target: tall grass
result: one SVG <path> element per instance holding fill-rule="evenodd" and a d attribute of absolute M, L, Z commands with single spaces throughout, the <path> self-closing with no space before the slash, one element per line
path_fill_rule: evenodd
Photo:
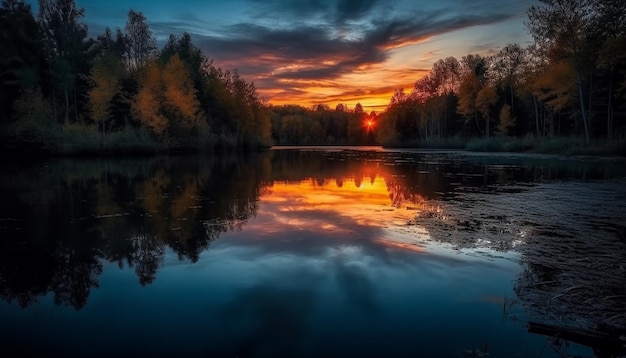
<path fill-rule="evenodd" d="M 467 139 L 459 137 L 446 138 L 438 140 L 420 140 L 382 143 L 386 147 L 397 147 L 432 149 L 461 149 L 476 152 L 515 152 L 520 153 L 524 152 L 548 154 L 575 155 L 587 155 L 598 156 L 602 155 L 615 156 L 626 156 L 626 139 L 610 140 L 604 140 L 600 139 L 594 140 L 586 144 L 584 138 L 576 137 L 558 137 L 546 139 L 537 139 L 531 136 L 521 138 L 496 136 L 488 139 L 484 138 L 473 138 Z"/>
<path fill-rule="evenodd" d="M 532 139 L 526 138 L 500 137 L 493 137 L 488 139 L 482 138 L 476 138 L 470 139 L 465 147 L 466 150 L 480 152 L 524 152 L 532 149 L 533 145 Z"/>
<path fill-rule="evenodd" d="M 464 148 L 469 151 L 484 152 L 526 152 L 548 154 L 575 155 L 591 155 L 595 156 L 606 155 L 626 156 L 626 139 L 607 141 L 609 140 L 594 140 L 587 144 L 583 138 L 575 137 L 558 137 L 541 140 L 537 140 L 531 137 L 523 138 L 496 137 L 488 139 L 480 138 L 471 139 Z"/>
<path fill-rule="evenodd" d="M 593 140 L 589 143 L 585 143 L 584 138 L 579 138 L 560 137 L 537 142 L 533 149 L 533 152 L 570 155 L 591 155 L 595 156 L 604 155 L 609 155 L 626 156 L 626 139 L 608 140 Z"/>
<path fill-rule="evenodd" d="M 399 141 L 395 139 L 388 140 L 385 142 L 381 143 L 384 147 L 403 148 L 401 147 L 408 148 L 435 149 L 465 149 L 467 143 L 466 139 L 456 136 L 454 137 L 446 138 L 421 140 L 421 139 Z"/>
<path fill-rule="evenodd" d="M 135 154 L 149 154 L 163 151 L 165 149 L 164 145 L 155 141 L 147 129 L 143 128 L 132 128 L 128 127 L 121 130 L 107 133 L 99 132 L 96 126 L 92 125 L 74 124 L 65 124 L 59 134 L 57 145 L 59 149 L 58 154 L 114 154 L 118 153 Z"/>
<path fill-rule="evenodd" d="M 149 154 L 172 152 L 186 152 L 209 151 L 217 149 L 232 149 L 244 146 L 248 148 L 259 148 L 264 145 L 259 141 L 239 143 L 234 135 L 214 135 L 208 126 L 200 126 L 177 138 L 164 136 L 156 137 L 145 127 L 136 128 L 126 127 L 120 130 L 103 133 L 95 124 L 85 124 L 77 123 L 59 124 L 53 121 L 31 118 L 27 120 L 20 120 L 0 128 L 0 150 L 9 153 L 14 153 L 40 155 L 105 155 L 122 154 L 126 155 Z"/>

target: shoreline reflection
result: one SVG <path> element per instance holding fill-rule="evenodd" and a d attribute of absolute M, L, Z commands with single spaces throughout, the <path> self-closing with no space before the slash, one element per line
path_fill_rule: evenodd
<path fill-rule="evenodd" d="M 519 261 L 504 255 L 513 252 L 531 260 L 528 252 L 519 249 L 529 236 L 538 237 L 528 223 L 538 226 L 550 215 L 550 207 L 542 206 L 512 212 L 515 198 L 556 192 L 544 183 L 625 177 L 623 171 L 593 162 L 584 167 L 544 162 L 527 166 L 453 154 L 394 152 L 279 150 L 262 153 L 199 157 L 159 157 L 129 160 L 53 160 L 30 166 L 0 163 L 11 168 L 0 179 L 0 235 L 0 297 L 9 304 L 34 308 L 21 313 L 26 316 L 49 303 L 78 311 L 86 317 L 101 309 L 137 317 L 132 323 L 152 333 L 141 338 L 154 344 L 154 310 L 171 320 L 191 321 L 198 315 L 216 336 L 202 339 L 221 355 L 297 355 L 316 346 L 311 337 L 317 337 L 331 347 L 335 336 L 353 343 L 364 340 L 372 352 L 398 352 L 392 348 L 417 341 L 404 332 L 420 331 L 420 342 L 437 342 L 441 333 L 457 323 L 458 344 L 466 348 L 482 339 L 481 335 L 493 336 L 491 319 L 498 316 L 508 299 L 502 293 L 532 298 L 529 288 L 543 272 L 540 266 L 521 267 Z M 438 353 L 433 343 L 424 347 L 410 346 L 414 353 Z M 531 215 L 532 221 L 509 223 L 512 214 L 523 217 L 520 213 Z M 510 233 L 519 241 L 495 240 Z M 352 323 L 341 331 L 342 316 Z M 471 328 L 478 321 L 485 326 L 473 332 Z M 349 356 L 349 347 L 334 347 Z M 65 311 L 62 319 L 78 319 Z M 507 343 L 492 345 L 504 350 Z M 116 301 L 122 308 L 107 306 Z M 279 344 L 285 351 L 271 350 Z M 132 285 L 121 279 L 134 278 Z M 420 324 L 430 322 L 429 330 Z"/>

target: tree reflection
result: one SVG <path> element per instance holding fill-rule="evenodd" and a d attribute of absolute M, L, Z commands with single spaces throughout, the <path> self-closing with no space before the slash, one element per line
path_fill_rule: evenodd
<path fill-rule="evenodd" d="M 241 229 L 248 219 L 256 214 L 258 197 L 263 191 L 263 182 L 269 175 L 269 155 L 265 155 L 226 155 L 221 158 L 210 157 L 202 158 L 190 157 L 111 161 L 103 160 L 56 160 L 22 169 L 10 163 L 12 174 L 0 177 L 0 192 L 5 199 L 0 204 L 0 229 L 3 239 L 0 243 L 0 295 L 8 302 L 16 301 L 23 307 L 36 303 L 38 297 L 53 293 L 55 303 L 81 308 L 86 304 L 91 289 L 98 286 L 104 261 L 115 262 L 121 267 L 133 268 L 141 285 L 153 283 L 168 249 L 181 258 L 196 262 L 200 253 L 225 232 Z"/>
<path fill-rule="evenodd" d="M 143 234 L 139 234 L 132 238 L 131 238 L 133 249 L 133 259 L 130 265 L 135 267 L 135 272 L 139 279 L 139 283 L 143 285 L 151 283 L 156 279 L 156 273 L 158 269 L 163 261 L 165 251 L 164 247 L 156 238 L 156 237 Z"/>
<path fill-rule="evenodd" d="M 365 180 L 383 179 L 389 193 L 390 205 L 398 208 L 405 206 L 430 219 L 449 217 L 451 212 L 441 211 L 441 204 L 461 195 L 476 192 L 497 192 L 499 183 L 536 181 L 537 170 L 530 168 L 522 170 L 511 165 L 492 168 L 486 163 L 469 163 L 453 156 L 399 153 L 304 151 L 279 150 L 258 154 L 230 154 L 202 157 L 193 156 L 114 160 L 54 160 L 25 166 L 14 163 L 0 163 L 3 174 L 0 179 L 0 236 L 0 294 L 6 301 L 25 306 L 33 304 L 40 297 L 51 294 L 57 304 L 70 305 L 79 310 L 85 305 L 92 288 L 97 287 L 105 261 L 134 270 L 142 286 L 156 281 L 158 271 L 169 252 L 177 255 L 179 259 L 197 262 L 201 253 L 227 232 L 243 230 L 247 222 L 257 214 L 259 197 L 268 192 L 273 184 L 307 181 L 318 187 L 331 183 L 346 189 L 360 188 Z M 452 227 L 440 226 L 440 237 L 433 219 L 421 224 L 443 240 L 452 229 L 467 233 L 468 242 L 460 242 L 461 247 L 476 245 L 473 221 L 460 219 Z M 480 228 L 492 237 L 500 237 L 501 232 L 490 232 L 490 222 L 505 226 L 507 218 L 484 214 Z M 511 248 L 511 242 L 499 240 L 493 246 L 505 251 Z M 558 169 L 558 177 L 568 175 L 566 169 Z M 479 205 L 465 200 L 466 205 Z M 459 214 L 466 208 L 459 205 Z"/>

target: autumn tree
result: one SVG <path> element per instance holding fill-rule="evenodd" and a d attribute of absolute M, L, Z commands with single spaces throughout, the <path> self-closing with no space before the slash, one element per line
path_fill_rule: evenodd
<path fill-rule="evenodd" d="M 543 116 L 537 125 L 538 136 L 552 135 L 554 130 L 554 117 L 559 115 L 570 107 L 574 106 L 577 100 L 577 87 L 575 74 L 571 63 L 566 61 L 550 61 L 543 66 L 541 70 L 534 75 L 529 81 L 528 85 L 532 92 L 534 97 L 549 111 L 549 116 Z"/>
<path fill-rule="evenodd" d="M 526 58 L 525 51 L 519 44 L 506 44 L 495 56 L 490 70 L 493 74 L 496 81 L 505 91 L 509 92 L 507 100 L 508 100 L 512 114 L 514 115 L 515 111 L 515 93 L 520 83 L 525 66 L 524 62 Z"/>
<path fill-rule="evenodd" d="M 92 119 L 100 125 L 102 133 L 106 131 L 106 123 L 109 122 L 113 115 L 112 111 L 113 99 L 120 92 L 122 78 L 125 74 L 124 66 L 121 60 L 121 50 L 113 39 L 110 30 L 107 28 L 104 35 L 99 40 L 100 54 L 94 59 L 89 76 L 89 80 L 91 87 L 87 92 Z"/>
<path fill-rule="evenodd" d="M 440 94 L 449 94 L 458 92 L 462 75 L 461 65 L 455 57 L 450 56 L 444 59 L 441 59 L 434 63 L 429 75 L 434 77 L 440 85 L 439 88 Z"/>
<path fill-rule="evenodd" d="M 497 128 L 499 134 L 506 136 L 511 134 L 511 130 L 515 125 L 515 120 L 511 113 L 511 108 L 508 104 L 504 104 L 500 110 L 499 115 L 499 120 Z"/>
<path fill-rule="evenodd" d="M 474 119 L 478 128 L 480 128 L 478 118 L 480 114 L 485 121 L 485 129 L 484 136 L 488 139 L 490 135 L 490 109 L 497 101 L 498 97 L 494 87 L 489 83 L 487 73 L 489 66 L 488 59 L 476 54 L 471 54 L 463 57 L 463 63 L 464 73 L 459 92 L 458 112 L 468 120 L 472 118 Z"/>
<path fill-rule="evenodd" d="M 197 125 L 200 117 L 200 112 L 199 103 L 196 97 L 196 91 L 193 85 L 190 73 L 186 66 L 176 53 L 165 65 L 162 72 L 163 90 L 164 90 L 163 97 L 165 101 L 162 105 L 167 109 L 164 112 L 168 113 L 168 118 L 170 118 L 170 122 L 174 122 L 183 129 L 188 130 Z"/>
<path fill-rule="evenodd" d="M 155 134 L 158 136 L 163 135 L 166 130 L 169 123 L 162 110 L 161 105 L 164 101 L 163 94 L 163 89 L 162 72 L 158 61 L 151 61 L 145 65 L 139 77 L 139 90 L 132 104 L 132 110 L 135 117 Z"/>
<path fill-rule="evenodd" d="M 592 33 L 593 19 L 594 13 L 591 0 L 541 0 L 541 5 L 531 7 L 528 11 L 528 18 L 527 27 L 537 42 L 558 51 L 559 56 L 570 61 L 575 75 L 578 93 L 579 113 L 582 119 L 585 139 L 589 143 L 589 118 L 585 102 L 586 98 L 584 94 L 591 63 L 590 58 L 592 51 L 588 51 L 590 43 L 587 36 Z"/>

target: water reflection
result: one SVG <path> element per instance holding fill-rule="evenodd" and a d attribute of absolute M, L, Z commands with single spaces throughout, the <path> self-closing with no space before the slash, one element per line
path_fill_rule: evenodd
<path fill-rule="evenodd" d="M 196 262 L 200 253 L 224 232 L 238 230 L 257 211 L 257 200 L 263 189 L 263 178 L 268 176 L 269 157 L 244 157 L 232 155 L 217 159 L 183 157 L 117 161 L 97 160 L 60 160 L 48 162 L 20 171 L 14 167 L 7 167 L 1 183 L 3 201 L 0 207 L 3 235 L 0 264 L 1 295 L 8 301 L 17 301 L 23 306 L 28 306 L 47 293 L 53 291 L 56 304 L 67 304 L 79 309 L 85 305 L 91 289 L 97 287 L 103 261 L 116 262 L 120 268 L 128 267 L 134 269 L 141 284 L 148 284 L 155 280 L 167 246 L 181 258 Z"/>
<path fill-rule="evenodd" d="M 624 168 L 601 161 L 584 161 L 572 166 L 560 158 L 525 164 L 510 158 L 490 158 L 452 153 L 429 153 L 357 151 L 278 150 L 252 155 L 233 154 L 216 157 L 161 157 L 127 160 L 57 160 L 28 165 L 2 164 L 0 215 L 0 297 L 23 307 L 34 306 L 52 296 L 54 303 L 89 312 L 89 298 L 102 285 L 100 295 L 143 297 L 135 302 L 153 302 L 149 309 L 122 302 L 119 310 L 145 322 L 145 341 L 166 353 L 150 332 L 154 309 L 172 320 L 197 320 L 214 336 L 197 340 L 221 356 L 305 355 L 310 352 L 368 355 L 395 353 L 435 355 L 450 344 L 439 337 L 452 330 L 459 349 L 483 344 L 488 335 L 491 345 L 511 355 L 518 351 L 504 347 L 515 338 L 511 328 L 495 329 L 484 318 L 500 314 L 515 286 L 519 299 L 545 308 L 538 315 L 562 314 L 541 303 L 580 270 L 547 265 L 540 257 L 562 255 L 574 240 L 576 250 L 564 259 L 585 263 L 585 238 L 625 231 L 616 223 L 626 209 L 616 204 L 608 214 L 603 204 L 608 197 L 622 198 Z M 111 285 L 114 266 L 134 276 L 134 287 Z M 620 296 L 618 280 L 589 286 L 606 296 Z M 587 291 L 571 290 L 574 296 L 564 296 L 558 300 L 594 299 Z M 612 239 L 615 263 L 622 262 L 624 250 Z M 576 183 L 592 179 L 613 179 L 617 181 L 585 183 L 581 192 Z M 608 313 L 619 315 L 621 311 L 615 304 Z M 538 293 L 536 287 L 555 289 Z M 102 307 L 101 296 L 92 306 Z M 586 265 L 603 273 L 603 267 Z M 519 253 L 525 266 L 518 266 Z"/>

